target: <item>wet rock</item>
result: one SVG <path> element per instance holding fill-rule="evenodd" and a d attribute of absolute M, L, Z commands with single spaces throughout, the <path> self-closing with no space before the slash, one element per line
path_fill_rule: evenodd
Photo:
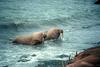
<path fill-rule="evenodd" d="M 93 65 L 89 63 L 81 61 L 77 61 L 77 62 L 67 65 L 67 67 L 93 67 Z"/>
<path fill-rule="evenodd" d="M 35 67 L 65 67 L 65 66 L 67 62 L 68 61 L 62 60 L 48 60 L 46 61 L 39 61 L 39 62 L 38 66 Z"/>
<path fill-rule="evenodd" d="M 21 59 L 17 61 L 20 62 L 26 62 L 31 60 L 25 59 Z"/>
<path fill-rule="evenodd" d="M 19 58 L 18 62 L 26 62 L 31 60 L 31 57 L 28 55 L 23 55 Z"/>
<path fill-rule="evenodd" d="M 56 57 L 61 58 L 65 58 L 70 56 L 64 54 L 60 55 L 56 56 Z"/>
<path fill-rule="evenodd" d="M 19 58 L 27 58 L 29 56 L 27 55 L 23 55 Z"/>
<path fill-rule="evenodd" d="M 37 55 L 35 54 L 30 55 L 33 57 L 34 57 Z"/>
<path fill-rule="evenodd" d="M 4 65 L 6 66 L 1 66 L 4 67 L 8 67 L 8 65 Z"/>
<path fill-rule="evenodd" d="M 66 66 L 69 67 L 96 67 L 100 66 L 100 46 L 96 47 L 90 48 L 82 52 L 81 52 L 75 56 L 73 60 L 70 61 L 73 61 Z"/>
<path fill-rule="evenodd" d="M 96 0 L 95 4 L 100 4 L 100 0 Z"/>
<path fill-rule="evenodd" d="M 95 67 L 99 64 L 100 64 L 100 57 L 94 56 L 95 55 L 91 55 L 89 56 L 88 56 L 82 59 L 76 61 L 71 64 L 70 64 L 66 67 Z M 96 66 L 95 66 L 95 65 L 96 65 Z"/>
<path fill-rule="evenodd" d="M 86 57 L 90 55 L 90 54 L 82 52 L 77 55 L 75 55 L 74 59 L 71 61 L 73 62 L 81 59 Z"/>

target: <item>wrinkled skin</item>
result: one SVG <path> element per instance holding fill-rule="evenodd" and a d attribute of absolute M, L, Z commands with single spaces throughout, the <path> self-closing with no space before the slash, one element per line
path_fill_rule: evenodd
<path fill-rule="evenodd" d="M 46 32 L 47 36 L 45 39 L 46 40 L 57 39 L 61 36 L 63 36 L 63 30 L 61 29 L 53 28 L 51 29 L 50 29 Z"/>
<path fill-rule="evenodd" d="M 36 32 L 30 35 L 25 35 L 27 36 L 23 35 L 25 36 L 20 36 L 16 37 L 14 41 L 13 42 L 13 43 L 26 44 L 34 45 L 40 43 L 44 42 L 44 38 L 47 36 L 43 33 L 41 32 Z"/>

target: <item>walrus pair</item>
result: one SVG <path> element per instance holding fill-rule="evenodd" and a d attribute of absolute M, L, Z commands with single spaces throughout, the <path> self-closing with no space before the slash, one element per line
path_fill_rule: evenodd
<path fill-rule="evenodd" d="M 61 36 L 59 35 L 63 36 L 63 30 L 61 29 L 56 28 L 52 28 L 52 29 L 47 30 L 49 31 L 43 32 L 35 32 L 30 35 L 25 35 L 27 36 L 23 35 L 25 36 L 20 36 L 16 37 L 13 41 L 13 43 L 24 44 L 36 45 L 37 44 L 42 43 L 46 40 L 57 39 Z"/>

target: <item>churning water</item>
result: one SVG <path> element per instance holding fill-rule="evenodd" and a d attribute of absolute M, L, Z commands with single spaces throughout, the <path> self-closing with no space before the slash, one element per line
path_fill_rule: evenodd
<path fill-rule="evenodd" d="M 61 65 L 62 61 L 67 61 L 69 56 L 73 57 L 74 56 L 76 51 L 80 52 L 81 51 L 84 49 L 95 46 L 97 46 L 99 42 L 100 44 L 100 5 L 96 5 L 94 4 L 95 0 L 0 0 L 0 67 L 62 67 Z M 25 34 L 29 34 L 33 32 L 41 31 L 45 31 L 53 27 L 57 27 L 60 28 L 64 30 L 64 40 L 50 41 L 45 41 L 44 44 L 42 44 L 35 46 L 17 45 L 18 44 L 14 45 L 12 44 L 10 39 L 15 37 L 16 36 Z"/>

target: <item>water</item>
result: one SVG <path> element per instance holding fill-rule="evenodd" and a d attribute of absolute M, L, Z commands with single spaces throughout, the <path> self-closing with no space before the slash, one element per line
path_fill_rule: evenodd
<path fill-rule="evenodd" d="M 100 41 L 100 5 L 96 5 L 94 4 L 95 0 L 0 0 L 0 67 L 4 67 L 2 66 L 9 67 L 62 67 L 62 61 L 64 65 L 67 64 L 68 56 L 74 57 L 76 51 L 78 52 L 82 51 L 87 48 L 97 46 Z M 45 31 L 51 28 L 52 27 L 56 27 L 60 28 L 64 30 L 64 40 L 51 41 L 47 41 L 43 44 L 42 44 L 35 46 L 17 45 L 13 45 L 10 40 L 11 39 L 12 39 L 16 36 L 25 34 L 29 34 L 33 32 L 41 31 Z"/>

